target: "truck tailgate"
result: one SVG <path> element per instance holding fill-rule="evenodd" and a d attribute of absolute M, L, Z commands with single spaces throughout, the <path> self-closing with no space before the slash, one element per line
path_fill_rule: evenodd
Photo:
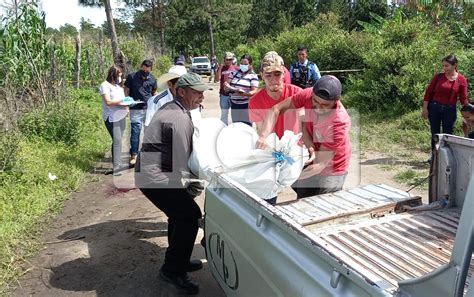
<path fill-rule="evenodd" d="M 387 292 L 392 293 L 397 290 L 399 281 L 421 276 L 449 262 L 460 215 L 460 209 L 432 210 L 407 213 L 390 214 L 390 207 L 396 210 L 401 208 L 400 204 L 415 203 L 415 200 L 410 200 L 405 193 L 385 185 L 377 185 L 297 200 L 276 206 L 282 211 L 313 234 L 312 240 L 329 253 L 362 275 L 369 282 L 375 284 Z M 474 259 L 471 263 L 470 276 L 473 272 Z"/>

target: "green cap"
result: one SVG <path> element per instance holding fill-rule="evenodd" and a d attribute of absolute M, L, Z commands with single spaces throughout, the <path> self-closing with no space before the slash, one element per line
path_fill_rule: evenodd
<path fill-rule="evenodd" d="M 181 76 L 178 80 L 177 84 L 177 88 L 184 87 L 188 87 L 201 92 L 208 90 L 212 90 L 212 89 L 202 82 L 201 77 L 200 75 L 190 72 L 192 73 L 187 73 Z"/>

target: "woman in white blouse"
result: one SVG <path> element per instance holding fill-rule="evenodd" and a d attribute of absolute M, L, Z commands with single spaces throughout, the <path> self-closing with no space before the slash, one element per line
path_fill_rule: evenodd
<path fill-rule="evenodd" d="M 102 97 L 102 116 L 106 127 L 112 139 L 112 151 L 113 169 L 114 175 L 121 175 L 120 170 L 124 169 L 121 158 L 122 146 L 122 139 L 125 129 L 126 117 L 129 111 L 127 106 L 120 105 L 125 97 L 124 90 L 121 85 L 122 70 L 116 66 L 112 66 L 108 71 L 107 79 L 100 85 L 100 93 Z"/>

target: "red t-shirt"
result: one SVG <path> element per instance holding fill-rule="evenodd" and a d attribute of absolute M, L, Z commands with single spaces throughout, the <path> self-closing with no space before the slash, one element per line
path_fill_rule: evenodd
<path fill-rule="evenodd" d="M 251 97 L 249 103 L 249 119 L 253 122 L 260 122 L 264 120 L 269 110 L 276 104 L 301 91 L 301 88 L 290 84 L 284 84 L 281 96 L 276 100 L 269 96 L 265 88 L 261 90 Z M 294 111 L 290 111 L 280 114 L 277 120 L 275 127 L 273 131 L 277 134 L 280 139 L 283 135 L 285 130 L 290 130 L 295 133 L 299 133 L 299 126 L 297 112 L 296 110 Z"/>
<path fill-rule="evenodd" d="M 225 65 L 222 66 L 220 80 L 220 89 L 219 93 L 222 95 L 229 96 L 229 93 L 225 92 L 224 87 L 224 82 L 226 82 L 230 73 L 238 70 L 239 68 L 235 65 L 231 64 L 233 65 L 228 66 L 228 67 Z"/>
<path fill-rule="evenodd" d="M 319 175 L 328 176 L 343 175 L 348 171 L 351 154 L 351 145 L 349 132 L 351 127 L 351 120 L 346 110 L 340 101 L 336 101 L 336 106 L 329 114 L 321 115 L 315 113 L 312 100 L 313 92 L 312 88 L 308 88 L 298 93 L 292 97 L 292 103 L 297 108 L 305 107 L 305 127 L 309 133 L 313 136 L 313 142 L 316 150 L 318 150 L 323 146 L 334 152 L 334 156 L 327 166 Z"/>
<path fill-rule="evenodd" d="M 449 81 L 444 73 L 441 73 L 434 76 L 426 90 L 424 97 L 424 101 L 429 101 L 431 97 L 436 102 L 447 105 L 456 105 L 458 98 L 462 105 L 468 104 L 467 89 L 468 84 L 467 79 L 462 75 L 460 73 L 455 81 Z"/>

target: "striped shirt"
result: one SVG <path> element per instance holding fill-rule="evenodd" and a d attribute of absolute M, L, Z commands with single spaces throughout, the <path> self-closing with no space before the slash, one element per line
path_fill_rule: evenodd
<path fill-rule="evenodd" d="M 246 92 L 250 92 L 253 87 L 258 88 L 259 82 L 257 74 L 252 71 L 248 72 L 244 74 L 240 70 L 233 72 L 229 75 L 230 85 L 232 87 L 244 90 Z M 246 96 L 240 96 L 237 92 L 229 94 L 231 101 L 235 104 L 247 104 L 250 98 Z"/>

